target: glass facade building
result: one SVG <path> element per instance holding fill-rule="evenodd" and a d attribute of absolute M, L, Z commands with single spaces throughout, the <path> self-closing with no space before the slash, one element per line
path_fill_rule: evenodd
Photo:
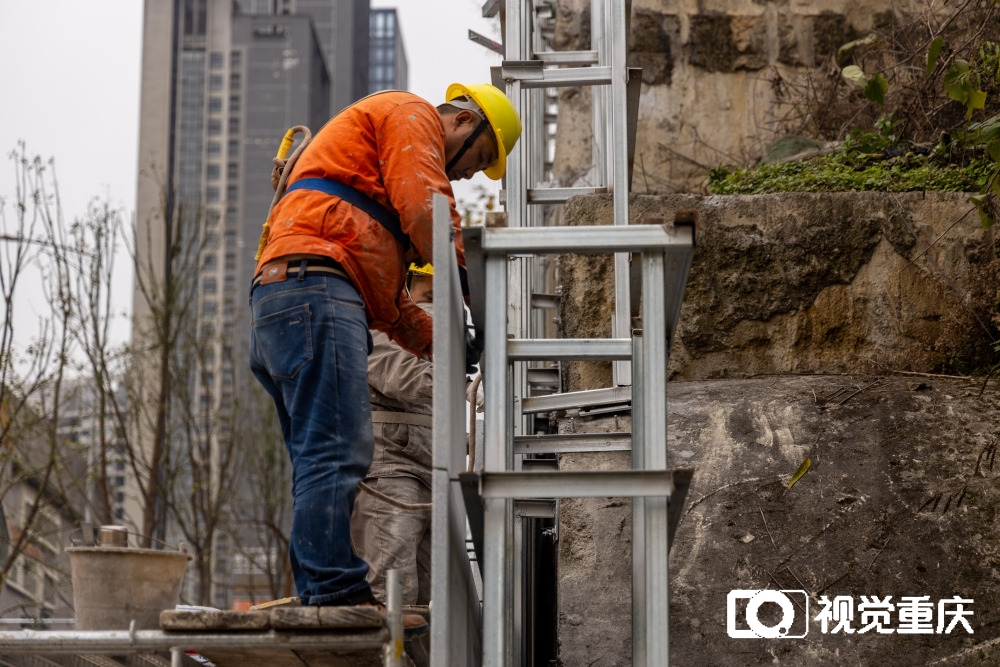
<path fill-rule="evenodd" d="M 369 59 L 369 93 L 385 90 L 406 90 L 408 86 L 408 78 L 407 61 L 396 9 L 380 9 L 371 9 L 369 29 L 370 52 Z"/>

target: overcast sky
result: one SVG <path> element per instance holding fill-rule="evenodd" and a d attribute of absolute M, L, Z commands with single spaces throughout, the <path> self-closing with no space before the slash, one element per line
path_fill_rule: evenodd
<path fill-rule="evenodd" d="M 65 221 L 84 216 L 88 202 L 95 198 L 108 199 L 130 217 L 135 208 L 143 2 L 139 0 L 0 0 L 0 80 L 3 102 L 0 106 L 0 197 L 11 199 L 14 191 L 13 166 L 7 156 L 22 139 L 29 154 L 55 160 Z M 499 56 L 467 40 L 469 28 L 499 41 L 497 20 L 481 18 L 482 0 L 372 0 L 372 7 L 397 7 L 409 65 L 410 91 L 438 104 L 450 82 L 489 82 L 489 66 L 499 64 Z M 46 314 L 35 299 L 22 299 L 16 322 L 20 331 L 35 331 L 34 323 L 21 321 Z M 115 296 L 121 310 L 127 310 L 131 295 L 126 255 L 118 259 L 120 293 Z M 473 196 L 470 187 L 455 188 L 460 198 Z M 475 181 L 495 187 L 480 174 Z"/>

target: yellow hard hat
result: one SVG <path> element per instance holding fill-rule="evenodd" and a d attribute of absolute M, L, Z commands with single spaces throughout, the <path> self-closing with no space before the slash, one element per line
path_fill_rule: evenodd
<path fill-rule="evenodd" d="M 482 171 L 492 180 L 500 180 L 505 173 L 507 156 L 513 148 L 521 134 L 522 125 L 514 106 L 504 93 L 491 84 L 469 84 L 453 83 L 448 88 L 446 94 L 446 103 L 464 95 L 477 104 L 483 112 L 493 131 L 497 141 L 498 157 L 495 163 Z"/>
<path fill-rule="evenodd" d="M 419 266 L 415 263 L 411 263 L 408 270 L 411 273 L 422 275 L 430 276 L 434 276 L 433 268 L 432 264 L 428 263 L 422 266 Z"/>

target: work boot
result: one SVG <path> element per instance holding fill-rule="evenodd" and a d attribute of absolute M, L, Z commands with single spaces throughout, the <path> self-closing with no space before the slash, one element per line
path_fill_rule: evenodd
<path fill-rule="evenodd" d="M 417 614 L 403 613 L 402 620 L 405 638 L 415 637 L 427 633 L 429 629 L 429 625 L 427 621 L 423 616 Z M 384 617 L 387 612 L 385 605 L 375 599 L 362 603 L 356 606 L 370 606 L 378 608 Z"/>

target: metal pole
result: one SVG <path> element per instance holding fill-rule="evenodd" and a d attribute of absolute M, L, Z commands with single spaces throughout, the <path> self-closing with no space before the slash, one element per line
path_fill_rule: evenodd
<path fill-rule="evenodd" d="M 389 569 L 386 575 L 386 595 L 387 599 L 386 622 L 390 636 L 384 648 L 383 662 L 385 667 L 402 667 L 402 656 L 404 648 L 404 636 L 402 616 L 402 597 L 398 569 Z"/>
<path fill-rule="evenodd" d="M 464 342 L 465 316 L 455 255 L 450 207 L 446 196 L 434 195 L 434 291 L 437 296 L 434 321 L 434 364 L 432 496 L 432 599 L 436 606 L 436 622 L 431 627 L 431 656 L 433 664 L 478 664 L 469 660 L 470 648 L 478 645 L 478 597 L 473 586 L 465 544 L 466 516 L 464 506 L 451 481 L 461 471 L 465 471 Z"/>
<path fill-rule="evenodd" d="M 485 312 L 484 389 L 485 400 L 484 469 L 487 473 L 510 470 L 512 445 L 508 447 L 509 432 L 511 428 L 511 398 L 510 369 L 507 358 L 507 259 L 505 255 L 491 254 L 485 258 L 485 282 L 488 303 Z M 502 499 L 486 499 L 484 503 L 483 604 L 483 664 L 489 667 L 506 667 L 509 663 L 509 636 L 511 612 L 508 593 L 509 575 L 508 570 L 511 560 L 510 523 L 507 510 L 509 501 Z"/>
<path fill-rule="evenodd" d="M 625 0 L 610 0 L 605 3 L 607 23 L 611 31 L 610 45 L 611 49 L 611 105 L 611 168 L 608 183 L 613 189 L 614 225 L 629 225 L 629 195 L 627 151 L 627 108 L 626 99 L 627 77 L 626 57 L 627 53 L 626 16 Z M 629 257 L 623 253 L 617 253 L 614 258 L 615 270 L 615 312 L 612 330 L 614 338 L 628 338 L 630 329 L 629 276 Z M 631 366 L 624 362 L 613 362 L 614 385 L 625 386 L 632 383 Z"/>
<path fill-rule="evenodd" d="M 642 363 L 643 384 L 642 429 L 644 466 L 646 470 L 667 470 L 666 392 L 667 340 L 668 334 L 665 313 L 665 252 L 651 252 L 643 253 L 643 334 Z M 646 658 L 666 667 L 669 661 L 668 542 L 667 496 L 646 498 L 644 502 L 645 566 Z"/>
<path fill-rule="evenodd" d="M 486 500 L 486 527 L 487 543 L 500 541 L 493 556 L 503 560 L 491 566 L 491 558 L 484 554 L 484 575 L 489 580 L 484 585 L 484 604 L 487 609 L 493 604 L 499 604 L 498 615 L 502 617 L 502 633 L 497 638 L 501 643 L 484 652 L 484 656 L 503 661 L 495 664 L 517 664 L 519 651 L 520 583 L 519 568 L 514 566 L 521 552 L 514 539 L 513 504 L 505 500 Z M 533 215 L 527 201 L 528 189 L 535 185 L 532 179 L 537 121 L 532 103 L 536 91 L 523 89 L 520 80 L 510 80 L 507 86 L 507 93 L 522 121 L 523 137 L 508 157 L 506 184 L 507 225 L 516 228 L 531 226 Z M 494 307 L 509 314 L 502 333 L 505 339 L 508 331 L 518 338 L 526 337 L 530 319 L 530 258 L 502 257 L 508 268 L 504 279 L 508 292 L 505 301 L 496 301 Z M 524 419 L 520 407 L 527 388 L 525 365 L 508 366 L 505 359 L 503 367 L 494 367 L 493 373 L 501 375 L 506 384 L 504 391 L 513 392 L 512 401 L 501 415 L 504 420 L 504 439 L 494 441 L 503 453 L 505 466 L 494 470 L 518 469 L 521 456 L 513 457 L 513 435 L 524 433 Z M 507 29 L 506 60 L 527 61 L 532 57 L 533 2 L 507 0 L 507 19 L 515 21 Z M 491 583 L 503 591 L 494 603 L 487 602 Z M 500 283 L 488 279 L 486 284 L 492 287 Z M 487 453 L 491 443 L 486 440 Z M 488 574 L 492 567 L 495 575 Z"/>
<path fill-rule="evenodd" d="M 595 185 L 609 186 L 607 159 L 607 100 L 608 90 L 603 86 L 593 86 L 591 90 L 592 98 L 592 132 L 593 136 L 592 149 L 592 161 L 595 177 Z M 598 66 L 606 66 L 611 65 L 606 40 L 604 13 L 604 4 L 609 0 L 591 0 L 591 49 L 597 52 Z"/>
<path fill-rule="evenodd" d="M 35 653 L 56 654 L 85 653 L 92 654 L 133 654 L 137 652 L 168 651 L 177 646 L 178 634 L 159 630 L 61 631 L 42 631 L 23 630 L 14 632 L 0 631 L 0 656 Z M 383 629 L 353 631 L 288 633 L 283 631 L 242 632 L 238 633 L 226 632 L 185 633 L 183 639 L 186 649 L 201 651 L 220 649 L 241 649 L 250 651 L 278 647 L 292 651 L 377 649 L 382 647 L 388 635 Z"/>
<path fill-rule="evenodd" d="M 632 497 L 632 663 L 634 667 L 645 667 L 648 663 L 646 652 L 646 616 L 645 607 L 646 601 L 645 520 L 645 497 Z M 632 366 L 633 370 L 631 427 L 632 433 L 632 469 L 637 470 L 645 469 L 643 433 L 644 413 L 644 388 L 642 364 L 643 336 L 634 336 L 633 342 Z"/>

